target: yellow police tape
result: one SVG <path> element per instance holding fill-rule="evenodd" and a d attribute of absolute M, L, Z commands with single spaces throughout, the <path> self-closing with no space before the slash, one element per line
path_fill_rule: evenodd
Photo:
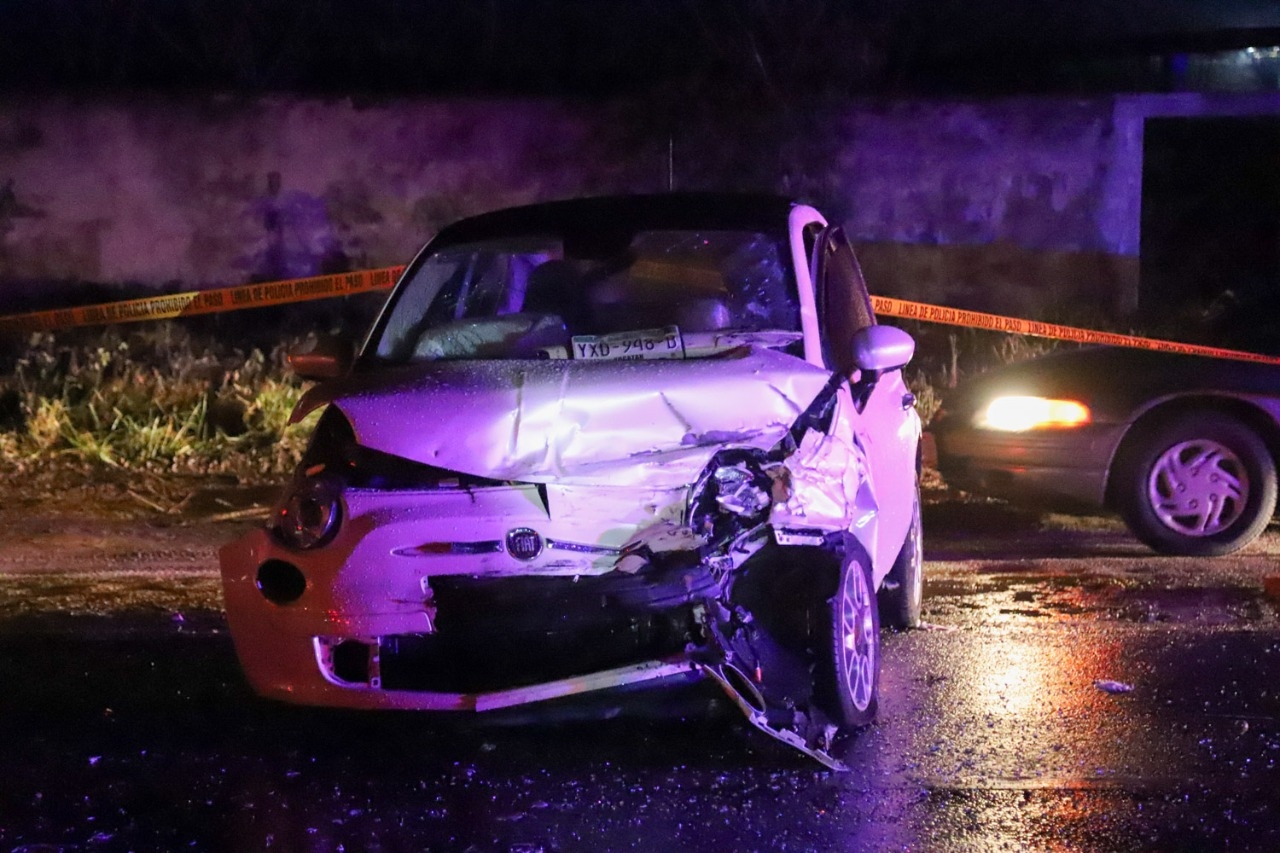
<path fill-rule="evenodd" d="M 376 269 L 157 296 L 78 307 L 0 316 L 0 332 L 25 332 L 193 316 L 348 295 L 391 288 L 405 269 L 402 265 Z M 1280 365 L 1280 357 L 1099 331 L 903 300 L 889 297 L 871 297 L 876 315 L 1091 344 L 1099 344 Z"/>
<path fill-rule="evenodd" d="M 0 317 L 0 331 L 32 331 L 174 318 L 269 306 L 309 300 L 348 295 L 391 288 L 404 270 L 399 266 L 295 279 L 251 284 L 221 289 L 179 293 L 85 306 L 27 313 Z"/>
<path fill-rule="evenodd" d="M 1247 361 L 1270 364 L 1280 364 L 1280 358 L 1242 351 L 1181 343 L 1177 342 L 1087 329 L 927 304 L 886 297 L 874 296 L 872 300 L 874 310 L 877 315 L 996 331 L 1015 334 L 1084 343 L 1145 349 L 1149 350 Z"/>

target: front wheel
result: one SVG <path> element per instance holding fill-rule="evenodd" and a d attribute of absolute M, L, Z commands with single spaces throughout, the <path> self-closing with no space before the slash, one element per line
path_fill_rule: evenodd
<path fill-rule="evenodd" d="M 820 662 L 827 671 L 826 683 L 820 692 L 828 713 L 844 728 L 858 728 L 872 723 L 877 711 L 880 662 L 879 620 L 870 562 L 858 553 L 844 561 L 835 595 L 830 602 L 832 632 L 828 660 Z"/>
<path fill-rule="evenodd" d="M 1265 444 L 1253 430 L 1234 418 L 1215 412 L 1190 412 L 1177 416 L 1139 439 L 1126 450 L 1118 465 L 1115 497 L 1118 510 L 1135 536 L 1160 553 L 1187 556 L 1219 556 L 1239 550 L 1260 535 L 1274 512 L 1277 498 L 1276 466 Z"/>

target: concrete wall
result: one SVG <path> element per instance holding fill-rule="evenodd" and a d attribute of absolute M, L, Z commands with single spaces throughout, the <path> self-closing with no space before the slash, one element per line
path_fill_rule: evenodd
<path fill-rule="evenodd" d="M 969 308 L 1028 316 L 1069 318 L 1080 313 L 1074 306 L 1103 304 L 1121 309 L 1137 298 L 1137 252 L 1128 252 L 1104 215 L 1114 161 L 1113 100 L 1025 99 L 981 102 L 902 102 L 851 112 L 845 123 L 846 146 L 839 161 L 845 196 L 852 200 L 849 225 L 860 241 L 869 281 L 891 281 L 897 296 Z"/>
<path fill-rule="evenodd" d="M 293 98 L 0 99 L 0 307 L 25 287 L 53 297 L 79 282 L 194 288 L 405 262 L 435 229 L 459 216 L 514 203 L 592 193 L 728 187 L 804 195 L 844 222 L 861 248 L 873 290 L 887 294 L 1009 313 L 1067 316 L 1074 305 L 1121 313 L 1136 306 L 1143 119 L 1153 115 L 1280 113 L 1280 97 L 1175 95 L 973 102 L 858 102 L 808 111 L 704 112 L 693 105 L 661 114 L 645 103 L 581 104 L 546 101 L 327 101 Z"/>
<path fill-rule="evenodd" d="M 605 116 L 545 102 L 358 103 L 280 98 L 268 99 L 7 102 L 0 105 L 0 281 L 80 281 L 197 287 L 240 283 L 255 278 L 309 275 L 328 267 L 403 264 L 435 229 L 460 216 L 495 207 L 552 197 L 660 187 L 665 168 L 665 143 L 647 159 L 644 143 L 611 138 Z"/>

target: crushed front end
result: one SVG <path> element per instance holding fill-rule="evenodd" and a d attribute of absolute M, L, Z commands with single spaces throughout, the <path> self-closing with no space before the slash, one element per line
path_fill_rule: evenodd
<path fill-rule="evenodd" d="M 850 535 L 851 519 L 874 517 L 876 508 L 857 484 L 868 475 L 858 447 L 827 434 L 837 408 L 850 405 L 846 386 L 785 356 L 765 351 L 744 359 L 752 377 L 784 365 L 802 378 L 764 383 L 777 411 L 763 430 L 689 428 L 698 419 L 678 406 L 672 419 L 683 431 L 667 446 L 610 465 L 560 452 L 554 477 L 529 469 L 526 480 L 466 473 L 422 461 L 444 455 L 418 450 L 404 456 L 360 442 L 361 404 L 339 401 L 325 410 L 306 457 L 266 527 L 227 545 L 221 555 L 228 619 L 238 655 L 254 689 L 264 696 L 297 703 L 359 708 L 488 711 L 643 683 L 713 678 L 758 727 L 834 767 L 840 764 L 827 753 L 835 729 L 814 690 L 815 646 L 824 641 L 827 609 L 846 549 L 865 547 Z M 669 367 L 648 365 L 655 389 L 669 382 Z M 673 411 L 673 395 L 665 392 L 644 405 Z M 663 431 L 642 417 L 648 439 Z M 461 441 L 446 428 L 440 444 Z M 589 444 L 619 451 L 619 441 Z"/>

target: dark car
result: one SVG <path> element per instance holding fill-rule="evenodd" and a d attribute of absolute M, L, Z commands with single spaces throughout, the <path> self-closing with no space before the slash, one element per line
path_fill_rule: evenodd
<path fill-rule="evenodd" d="M 1276 455 L 1280 447 L 1280 365 L 1120 348 L 1087 348 L 1020 363 L 980 375 L 945 398 L 943 414 L 934 425 L 940 471 L 947 483 L 961 489 L 1010 498 L 1034 498 L 1063 509 L 1103 507 L 1120 513 L 1134 535 L 1161 554 L 1215 556 L 1235 552 L 1257 538 L 1272 517 L 1277 499 Z"/>

